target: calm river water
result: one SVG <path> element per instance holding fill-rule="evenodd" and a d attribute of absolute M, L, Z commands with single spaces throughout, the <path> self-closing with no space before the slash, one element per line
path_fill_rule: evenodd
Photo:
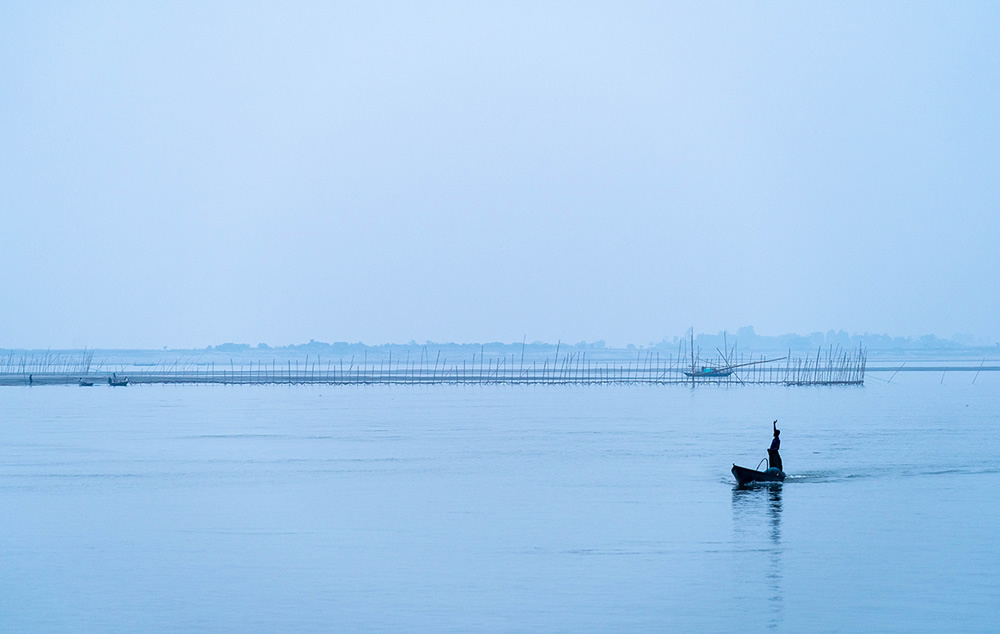
<path fill-rule="evenodd" d="M 261 631 L 942 631 L 995 631 L 1000 625 L 1000 375 L 902 373 L 890 384 L 870 378 L 867 387 L 495 386 L 254 386 L 8 387 L 0 391 L 0 630 L 12 632 Z M 738 490 L 729 471 L 733 462 L 752 467 L 765 455 L 775 417 L 782 432 L 782 454 L 789 479 L 784 485 Z"/>

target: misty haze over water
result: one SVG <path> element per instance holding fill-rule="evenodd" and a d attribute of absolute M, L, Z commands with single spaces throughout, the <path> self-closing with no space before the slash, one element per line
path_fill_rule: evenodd
<path fill-rule="evenodd" d="M 997 627 L 1000 368 L 1000 178 L 1000 2 L 594 2 L 214 1 L 206 4 L 93 2 L 0 2 L 0 564 L 0 630 L 17 632 L 272 631 L 994 631 Z M 729 468 L 760 465 L 777 418 L 787 479 L 780 487 L 736 488 Z"/>

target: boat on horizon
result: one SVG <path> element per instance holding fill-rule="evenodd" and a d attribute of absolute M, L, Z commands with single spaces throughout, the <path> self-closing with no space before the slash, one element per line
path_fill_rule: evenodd
<path fill-rule="evenodd" d="M 729 360 L 735 353 L 735 348 L 727 355 L 717 348 L 722 364 L 710 365 L 699 365 L 705 363 L 700 358 L 700 354 L 696 355 L 695 348 L 694 331 L 693 326 L 690 330 L 691 336 L 690 344 L 691 356 L 691 363 L 690 370 L 682 371 L 685 376 L 694 379 L 709 379 L 732 377 L 736 369 L 784 360 L 786 357 L 771 359 L 763 359 L 741 363 L 734 363 Z M 740 376 L 736 375 L 735 379 L 740 380 Z"/>
<path fill-rule="evenodd" d="M 693 378 L 702 378 L 725 377 L 732 375 L 733 371 L 732 367 L 717 368 L 711 367 L 703 367 L 699 369 L 694 368 L 690 371 L 684 371 L 684 375 Z"/>

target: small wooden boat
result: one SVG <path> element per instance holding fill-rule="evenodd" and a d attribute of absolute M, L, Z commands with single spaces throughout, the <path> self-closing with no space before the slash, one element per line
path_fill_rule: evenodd
<path fill-rule="evenodd" d="M 113 379 L 109 377 L 108 382 L 109 386 L 128 386 L 128 378 L 118 379 Z"/>
<path fill-rule="evenodd" d="M 685 371 L 684 373 L 686 376 L 694 378 L 706 378 L 727 377 L 733 374 L 733 370 L 730 368 L 723 368 L 703 367 L 699 369 L 693 368 L 691 372 Z"/>
<path fill-rule="evenodd" d="M 747 484 L 753 482 L 782 482 L 786 476 L 784 472 L 774 467 L 770 467 L 764 471 L 759 471 L 739 466 L 733 464 L 732 471 L 733 474 L 739 484 Z"/>
<path fill-rule="evenodd" d="M 84 379 L 81 378 L 79 381 L 79 386 L 84 387 L 91 387 L 95 384 L 91 381 L 88 381 Z"/>
<path fill-rule="evenodd" d="M 785 357 L 773 359 L 764 359 L 736 364 L 730 362 L 726 355 L 719 351 L 720 357 L 725 365 L 700 365 L 702 362 L 697 359 L 695 355 L 695 349 L 694 330 L 692 326 L 690 330 L 691 341 L 690 345 L 691 353 L 691 364 L 690 371 L 684 371 L 683 374 L 692 379 L 713 379 L 729 377 L 733 375 L 735 369 L 756 365 L 769 363 L 785 359 Z M 739 376 L 735 377 L 739 380 Z"/>

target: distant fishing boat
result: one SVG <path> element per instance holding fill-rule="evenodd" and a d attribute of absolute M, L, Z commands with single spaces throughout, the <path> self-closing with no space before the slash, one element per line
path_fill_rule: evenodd
<path fill-rule="evenodd" d="M 128 386 L 128 378 L 126 377 L 119 379 L 115 373 L 112 376 L 108 378 L 108 382 L 109 386 Z"/>
<path fill-rule="evenodd" d="M 718 350 L 720 358 L 724 363 L 724 365 L 709 366 L 705 365 L 698 367 L 700 361 L 696 357 L 695 352 L 694 331 L 693 326 L 690 331 L 691 335 L 690 350 L 691 348 L 691 367 L 689 371 L 683 371 L 684 376 L 694 379 L 705 379 L 724 378 L 733 375 L 735 369 L 783 360 L 784 357 L 777 359 L 765 359 L 743 363 L 731 363 L 725 354 Z M 739 375 L 735 377 L 739 380 Z"/>
<path fill-rule="evenodd" d="M 720 368 L 708 367 L 703 367 L 699 369 L 692 368 L 692 371 L 685 371 L 684 374 L 689 377 L 696 378 L 703 378 L 726 377 L 730 376 L 734 370 L 730 367 Z"/>
<path fill-rule="evenodd" d="M 90 387 L 94 385 L 93 381 L 88 381 L 81 378 L 79 381 L 79 386 L 84 387 Z"/>

